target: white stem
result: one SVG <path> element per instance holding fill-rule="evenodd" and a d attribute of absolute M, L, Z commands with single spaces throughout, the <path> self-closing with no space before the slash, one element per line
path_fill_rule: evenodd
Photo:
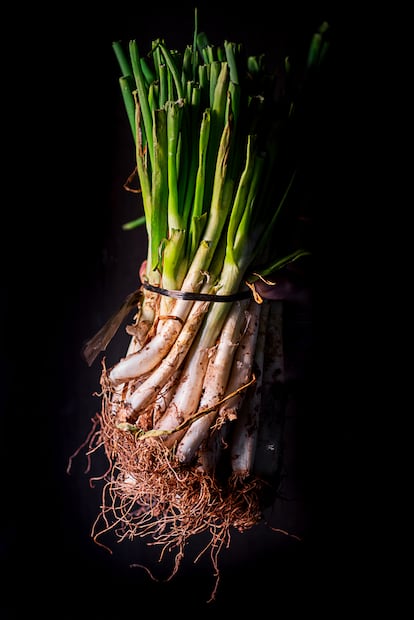
<path fill-rule="evenodd" d="M 113 410 L 114 414 L 121 411 L 120 406 L 122 403 L 128 396 L 131 392 L 131 390 L 135 390 L 137 386 L 135 381 L 133 382 L 128 381 L 124 383 L 119 383 L 113 387 L 114 391 L 112 397 Z M 127 356 L 131 355 L 137 352 L 142 345 L 141 344 L 140 336 L 134 331 L 133 335 L 131 335 L 127 351 Z M 125 414 L 123 410 L 122 415 L 119 419 L 124 422 Z M 137 327 L 142 325 L 142 321 L 138 320 Z M 142 376 L 142 382 L 144 379 Z"/>
<path fill-rule="evenodd" d="M 214 356 L 210 358 L 203 383 L 202 394 L 198 406 L 199 410 L 208 409 L 212 407 L 224 397 L 235 351 L 240 343 L 241 332 L 246 322 L 245 311 L 247 304 L 247 300 L 240 302 L 234 302 L 222 330 Z M 178 445 L 176 455 L 180 462 L 190 462 L 198 449 L 207 436 L 211 425 L 217 415 L 218 407 L 202 417 L 193 422 Z"/>
<path fill-rule="evenodd" d="M 259 330 L 256 346 L 255 357 L 254 361 L 256 376 L 256 383 L 246 394 L 240 414 L 237 419 L 233 431 L 231 449 L 231 463 L 233 472 L 243 477 L 248 475 L 252 472 L 257 442 L 260 415 L 261 401 L 261 390 L 263 378 L 263 373 L 264 355 L 266 339 L 266 328 L 269 311 L 269 303 L 263 303 L 261 312 Z"/>
<path fill-rule="evenodd" d="M 155 401 L 152 414 L 153 416 L 153 428 L 155 427 L 159 420 L 165 412 L 167 408 L 170 403 L 179 380 L 181 372 L 179 367 L 167 381 L 165 385 L 158 394 Z"/>
<path fill-rule="evenodd" d="M 246 312 L 247 318 L 247 325 L 241 337 L 240 343 L 234 356 L 227 388 L 227 393 L 233 393 L 251 380 L 261 311 L 261 305 L 251 299 Z M 211 434 L 206 445 L 200 453 L 199 457 L 201 469 L 209 473 L 214 472 L 226 443 L 226 439 L 232 424 L 237 417 L 247 391 L 242 391 L 229 399 L 219 407 L 218 417 L 222 420 L 222 425 Z"/>
<path fill-rule="evenodd" d="M 188 318 L 178 336 L 173 343 L 165 347 L 167 354 L 160 362 L 158 366 L 130 397 L 127 401 L 134 411 L 138 411 L 148 405 L 162 388 L 171 376 L 183 362 L 208 308 L 209 302 L 193 302 L 194 305 Z"/>
<path fill-rule="evenodd" d="M 242 336 L 241 341 L 234 358 L 231 370 L 228 387 L 228 392 L 236 391 L 241 386 L 247 384 L 252 377 L 252 370 L 259 328 L 261 311 L 262 306 L 251 299 L 248 309 L 248 321 L 246 329 Z M 238 393 L 227 401 L 220 407 L 219 414 L 221 417 L 231 419 L 236 417 L 245 396 L 245 391 Z"/>
<path fill-rule="evenodd" d="M 115 384 L 122 383 L 146 373 L 157 367 L 171 348 L 187 319 L 195 302 L 190 300 L 176 299 L 170 316 L 164 317 L 157 326 L 157 331 L 149 342 L 138 351 L 120 360 L 112 369 L 108 378 Z M 194 260 L 193 265 L 184 281 L 182 290 L 189 292 L 198 292 L 203 283 L 205 277 L 198 265 L 202 265 L 202 259 L 209 249 L 209 244 L 205 242 L 200 244 L 198 254 L 198 261 Z M 203 288 L 203 292 L 208 292 L 209 288 L 208 284 Z"/>
<path fill-rule="evenodd" d="M 175 428 L 193 414 L 195 413 L 198 408 L 204 378 L 208 363 L 210 352 L 209 348 L 199 346 L 199 336 L 195 341 L 182 371 L 181 377 L 175 393 L 164 415 L 161 417 L 156 425 L 156 429 L 160 429 L 169 431 Z M 178 437 L 175 435 L 170 435 L 165 441 L 167 445 L 172 445 Z"/>
<path fill-rule="evenodd" d="M 150 341 L 143 347 L 136 352 L 120 360 L 112 369 L 109 375 L 109 379 L 115 384 L 125 382 L 135 378 L 152 370 L 158 365 L 168 352 L 181 330 L 194 302 L 183 300 L 178 300 L 174 311 L 174 315 L 162 321 L 162 326 Z"/>

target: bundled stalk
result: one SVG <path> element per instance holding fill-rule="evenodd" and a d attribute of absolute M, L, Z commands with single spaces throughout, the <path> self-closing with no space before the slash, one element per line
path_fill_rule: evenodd
<path fill-rule="evenodd" d="M 193 42 L 181 52 L 169 49 L 163 38 L 154 40 L 149 54 L 142 56 L 136 40 L 112 45 L 120 66 L 120 87 L 136 148 L 136 168 L 148 240 L 147 256 L 140 269 L 139 294 L 130 299 L 126 309 L 136 308 L 133 324 L 126 328 L 132 339 L 125 356 L 109 369 L 102 361 L 102 405 L 91 447 L 103 446 L 111 467 L 106 474 L 102 512 L 92 532 L 96 538 L 113 527 L 121 538 L 148 537 L 164 551 L 176 549 L 175 574 L 189 537 L 206 531 L 211 533 L 210 554 L 218 575 L 218 554 L 223 545 L 229 545 L 231 527 L 244 531 L 261 521 L 265 491 L 277 473 L 281 451 L 282 417 L 275 388 L 283 383 L 282 303 L 258 294 L 256 282 L 267 282 L 279 269 L 309 253 L 307 249 L 292 247 L 282 253 L 273 240 L 283 212 L 295 206 L 292 198 L 299 162 L 298 115 L 303 97 L 286 58 L 283 89 L 276 80 L 283 79 L 267 69 L 264 56 L 247 56 L 242 45 L 225 41 L 222 46 L 211 45 L 204 33 L 198 31 L 196 16 Z M 301 73 L 302 89 L 316 70 L 324 54 L 326 23 L 311 41 L 310 53 Z M 84 351 L 90 364 L 102 346 L 102 333 Z"/>

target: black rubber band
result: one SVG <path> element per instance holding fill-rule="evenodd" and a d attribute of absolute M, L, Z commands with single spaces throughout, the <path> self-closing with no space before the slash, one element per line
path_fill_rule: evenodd
<path fill-rule="evenodd" d="M 180 291 L 176 290 L 170 290 L 158 287 L 143 281 L 142 285 L 145 289 L 162 295 L 184 300 L 201 301 L 226 302 L 230 302 L 248 298 L 251 297 L 251 292 L 248 290 L 228 295 L 205 294 L 201 293 Z"/>

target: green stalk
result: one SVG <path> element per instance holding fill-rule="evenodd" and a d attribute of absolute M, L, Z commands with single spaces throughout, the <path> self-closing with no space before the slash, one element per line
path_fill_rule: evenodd
<path fill-rule="evenodd" d="M 188 82 L 194 82 L 193 69 L 193 53 L 191 45 L 187 45 L 184 52 L 182 71 L 181 79 L 182 85 L 183 90 L 185 90 Z"/>
<path fill-rule="evenodd" d="M 194 29 L 192 47 L 192 74 L 191 79 L 194 83 L 196 81 L 197 73 L 198 59 L 197 48 L 198 26 L 198 15 L 197 8 L 195 8 L 194 13 Z"/>
<path fill-rule="evenodd" d="M 200 274 L 208 271 L 212 259 L 217 246 L 226 221 L 231 204 L 234 186 L 234 182 L 227 174 L 228 158 L 232 133 L 230 124 L 227 124 L 224 129 L 220 143 L 216 162 L 213 191 L 211 204 L 205 229 L 203 233 L 201 241 L 194 256 L 183 284 L 183 290 L 195 290 L 196 283 L 200 283 Z"/>
<path fill-rule="evenodd" d="M 196 176 L 193 206 L 190 224 L 189 251 L 188 249 L 189 260 L 192 260 L 197 248 L 206 222 L 207 212 L 203 212 L 203 204 L 205 183 L 206 161 L 210 127 L 210 109 L 204 111 L 200 128 L 199 138 L 198 167 Z"/>
<path fill-rule="evenodd" d="M 122 96 L 134 140 L 136 140 L 135 111 L 135 102 L 133 94 L 133 79 L 130 75 L 120 76 L 119 80 Z"/>
<path fill-rule="evenodd" d="M 189 126 L 188 145 L 189 158 L 187 181 L 185 185 L 185 197 L 183 203 L 183 224 L 186 229 L 189 225 L 190 214 L 193 210 L 196 181 L 198 165 L 198 157 L 199 139 L 201 138 L 200 117 L 200 110 L 201 94 L 199 88 L 192 85 L 191 91 L 190 120 Z"/>
<path fill-rule="evenodd" d="M 166 64 L 173 79 L 177 95 L 177 97 L 179 100 L 184 98 L 183 88 L 181 82 L 180 74 L 173 56 L 163 42 L 159 41 L 158 44 L 164 57 Z M 170 98 L 172 99 L 175 97 L 171 96 Z"/>
<path fill-rule="evenodd" d="M 212 45 L 208 45 L 205 49 L 206 51 L 206 55 L 208 64 L 210 64 L 210 65 L 218 59 L 214 56 L 214 49 Z"/>
<path fill-rule="evenodd" d="M 178 194 L 178 204 L 182 227 L 186 229 L 187 225 L 185 216 L 186 210 L 185 206 L 187 191 L 191 186 L 192 182 L 190 177 L 192 173 L 192 160 L 194 156 L 193 151 L 195 147 L 192 137 L 191 118 L 191 99 L 178 100 L 182 102 L 181 123 L 181 129 L 179 134 L 177 154 Z"/>
<path fill-rule="evenodd" d="M 227 63 L 221 63 L 220 71 L 215 86 L 213 99 L 211 107 L 211 122 L 206 168 L 206 186 L 204 199 L 206 211 L 212 197 L 211 189 L 217 155 L 217 151 L 220 143 L 222 133 L 226 120 L 225 115 L 227 100 L 227 93 L 229 72 Z"/>
<path fill-rule="evenodd" d="M 249 136 L 247 147 L 246 164 L 240 179 L 234 200 L 232 204 L 227 232 L 226 242 L 222 244 L 222 250 L 225 254 L 217 285 L 215 289 L 220 295 L 229 295 L 237 292 L 246 268 L 252 259 L 252 249 L 249 240 L 249 226 L 251 213 L 260 183 L 263 166 L 263 159 L 255 154 L 256 143 L 254 136 Z M 223 302 L 211 305 L 203 325 L 199 343 L 200 347 L 210 347 L 218 336 L 227 316 L 232 304 Z M 217 263 L 221 264 L 220 258 Z"/>
<path fill-rule="evenodd" d="M 148 101 L 149 107 L 152 114 L 158 107 L 159 109 L 158 94 L 158 85 L 154 82 L 150 84 L 148 91 Z"/>
<path fill-rule="evenodd" d="M 167 166 L 168 190 L 168 238 L 166 241 L 163 254 L 163 264 L 162 269 L 164 286 L 168 289 L 175 289 L 180 287 L 181 282 L 178 276 L 181 267 L 181 271 L 186 258 L 183 254 L 185 239 L 185 231 L 179 206 L 179 199 L 177 165 L 178 142 L 184 103 L 180 100 L 175 102 L 171 101 L 167 102 L 166 106 L 167 110 L 167 139 L 168 143 Z"/>
<path fill-rule="evenodd" d="M 196 45 L 196 46 L 203 59 L 203 60 L 206 65 L 209 64 L 209 60 L 207 50 L 208 45 L 209 47 L 209 42 L 206 33 L 202 32 L 199 33 L 195 35 Z"/>
<path fill-rule="evenodd" d="M 140 216 L 140 217 L 123 224 L 122 227 L 123 230 L 132 230 L 143 225 L 145 225 L 146 219 L 145 214 L 144 216 Z"/>
<path fill-rule="evenodd" d="M 258 279 L 258 276 L 265 278 L 268 276 L 273 274 L 287 265 L 303 257 L 311 255 L 310 251 L 300 248 L 284 256 L 273 260 L 273 261 L 268 263 L 265 268 L 255 270 L 254 275 L 249 273 L 248 281 L 253 282 Z"/>
<path fill-rule="evenodd" d="M 230 81 L 234 84 L 239 84 L 238 65 L 236 54 L 237 54 L 237 46 L 233 43 L 226 41 L 224 45 L 225 54 L 225 58 L 228 64 L 229 68 L 229 77 Z"/>
<path fill-rule="evenodd" d="M 112 43 L 112 47 L 121 70 L 121 76 L 133 76 L 133 73 L 131 65 L 125 53 L 122 45 L 120 41 L 115 41 Z"/>
<path fill-rule="evenodd" d="M 255 254 L 255 244 L 253 241 L 253 233 L 251 224 L 256 204 L 255 204 L 260 198 L 260 192 L 265 161 L 264 157 L 260 154 L 254 159 L 253 168 L 243 213 L 234 241 L 233 257 L 239 268 L 245 270 Z"/>
<path fill-rule="evenodd" d="M 165 64 L 161 64 L 159 67 L 159 84 L 160 82 L 159 91 L 160 91 L 159 98 L 159 106 L 164 107 L 168 99 L 168 73 L 167 68 Z"/>
<path fill-rule="evenodd" d="M 246 204 L 254 169 L 254 155 L 256 143 L 256 137 L 248 135 L 247 147 L 246 164 L 240 179 L 234 201 L 230 217 L 227 233 L 227 255 L 229 261 L 236 263 L 236 259 L 234 254 L 234 250 L 236 235 Z"/>
<path fill-rule="evenodd" d="M 141 67 L 143 76 L 144 76 L 147 87 L 148 88 L 150 84 L 151 84 L 156 80 L 156 76 L 155 74 L 150 67 L 146 59 L 142 57 L 141 56 L 140 61 Z"/>
<path fill-rule="evenodd" d="M 168 191 L 168 188 L 164 172 L 166 168 L 168 156 L 167 131 L 167 115 L 165 109 L 159 109 L 154 111 L 153 116 L 153 133 L 154 163 L 152 171 L 152 204 L 155 206 L 151 213 L 151 261 L 150 266 L 153 270 L 159 267 L 159 256 L 161 245 L 167 236 Z"/>
<path fill-rule="evenodd" d="M 153 265 L 152 250 L 152 234 L 151 229 L 152 209 L 151 188 L 151 184 L 148 172 L 147 163 L 147 159 L 145 155 L 145 149 L 142 140 L 143 140 L 141 128 L 141 108 L 138 100 L 136 100 L 135 111 L 135 122 L 136 132 L 135 143 L 137 168 L 140 184 L 148 238 L 147 263 L 147 270 L 152 272 L 151 265 Z M 150 281 L 152 281 L 152 279 L 149 275 Z"/>
<path fill-rule="evenodd" d="M 180 289 L 187 270 L 187 260 L 184 252 L 185 246 L 185 230 L 181 229 L 172 229 L 165 243 L 163 253 L 163 265 L 162 269 L 163 287 L 169 290 L 173 290 Z"/>
<path fill-rule="evenodd" d="M 216 47 L 216 58 L 221 62 L 227 61 L 226 60 L 226 56 L 224 47 L 220 45 Z"/>
<path fill-rule="evenodd" d="M 151 165 L 153 165 L 153 148 L 152 125 L 152 116 L 148 100 L 147 88 L 140 60 L 139 52 L 136 40 L 131 40 L 129 46 L 130 54 L 135 81 L 136 83 L 143 122 L 144 135 L 142 141 L 143 145 L 147 141 Z"/>
<path fill-rule="evenodd" d="M 218 79 L 222 65 L 218 60 L 209 64 L 209 104 L 212 109 L 213 106 L 215 91 Z"/>
<path fill-rule="evenodd" d="M 180 214 L 178 196 L 178 188 L 177 183 L 178 179 L 177 168 L 177 148 L 180 129 L 181 125 L 182 109 L 183 105 L 182 101 L 178 102 L 169 101 L 166 105 L 167 111 L 167 129 L 168 151 L 167 165 L 168 188 L 168 224 L 170 233 L 174 229 L 182 229 L 182 219 Z"/>
<path fill-rule="evenodd" d="M 198 78 L 198 82 L 200 87 L 201 93 L 201 107 L 204 108 L 210 107 L 209 96 L 209 65 L 203 64 L 205 65 L 199 65 Z"/>

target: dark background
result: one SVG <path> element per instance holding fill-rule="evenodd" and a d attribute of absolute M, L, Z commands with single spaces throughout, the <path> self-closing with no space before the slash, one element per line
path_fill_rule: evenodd
<path fill-rule="evenodd" d="M 316 234 L 313 305 L 289 310 L 292 376 L 283 495 L 267 513 L 268 521 L 243 534 L 235 532 L 220 561 L 221 577 L 216 603 L 206 604 L 215 581 L 208 558 L 192 563 L 203 541 L 193 542 L 179 574 L 169 583 L 154 583 L 143 570 L 129 567 L 132 562 L 147 564 L 158 574 L 166 576 L 155 549 L 140 541 L 118 543 L 109 537 L 112 555 L 94 543 L 89 534 L 100 507 L 100 485 L 91 490 L 84 452 L 73 461 L 70 474 L 66 473 L 69 459 L 85 439 L 100 403 L 94 392 L 99 390 L 100 361 L 89 368 L 80 356 L 83 343 L 95 333 L 137 285 L 137 271 L 147 249 L 144 233 L 122 231 L 121 224 L 137 216 L 137 199 L 122 187 L 134 166 L 134 148 L 118 87 L 118 70 L 111 47 L 112 40 L 136 38 L 141 51 L 148 51 L 152 39 L 164 36 L 171 47 L 182 47 L 193 39 L 193 4 L 144 5 L 119 2 L 107 6 L 66 4 L 9 17 L 11 43 L 5 53 L 5 83 L 10 85 L 4 102 L 11 113 L 2 120 L 13 119 L 13 137 L 8 148 L 8 198 L 3 220 L 2 337 L 1 345 L 4 481 L 2 506 L 1 552 L 6 576 L 3 586 L 3 618 L 14 618 L 22 608 L 63 618 L 86 617 L 119 618 L 151 610 L 189 615 L 244 611 L 248 604 L 255 614 L 292 612 L 306 603 L 309 610 L 328 609 L 327 592 L 343 605 L 351 604 L 358 590 L 356 572 L 339 577 L 355 548 L 355 506 L 347 500 L 357 477 L 343 376 L 337 362 L 347 337 L 334 281 L 327 296 L 321 263 L 334 269 L 339 254 L 335 238 L 346 230 L 337 209 L 345 179 L 338 173 L 343 135 L 343 97 L 343 49 L 341 11 L 330 3 L 242 6 L 235 3 L 199 3 L 199 25 L 215 43 L 227 39 L 245 43 L 252 53 L 264 52 L 278 60 L 284 54 L 302 55 L 314 30 L 324 19 L 331 23 L 334 37 L 333 62 L 320 118 L 323 122 L 313 152 L 314 186 L 310 188 Z M 107 366 L 124 356 L 128 339 L 122 328 L 107 350 Z M 93 457 L 92 475 L 102 472 L 102 456 Z M 276 533 L 271 527 L 285 530 L 295 536 Z"/>

